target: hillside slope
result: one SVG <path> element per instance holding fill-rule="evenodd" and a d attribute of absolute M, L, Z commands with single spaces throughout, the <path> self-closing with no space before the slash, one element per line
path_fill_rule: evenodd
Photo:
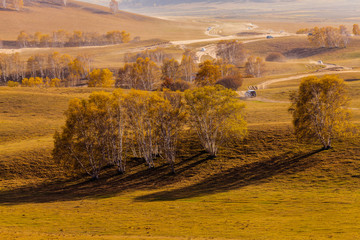
<path fill-rule="evenodd" d="M 41 1 L 28 4 L 20 11 L 1 11 L 0 18 L 0 29 L 1 27 L 0 40 L 12 40 L 16 39 L 20 31 L 25 30 L 30 33 L 38 32 L 49 33 L 55 30 L 63 29 L 68 31 L 79 30 L 89 32 L 95 32 L 104 33 L 110 30 L 124 30 L 131 33 L 131 37 L 139 36 L 143 39 L 155 38 L 170 39 L 178 38 L 183 39 L 187 39 L 189 35 L 198 34 L 202 34 L 203 32 L 199 25 L 194 24 L 188 25 L 180 23 L 153 18 L 127 12 L 119 11 L 116 15 L 110 12 L 109 8 L 87 3 L 74 1 L 69 1 L 66 7 L 61 6 L 55 3 Z"/>

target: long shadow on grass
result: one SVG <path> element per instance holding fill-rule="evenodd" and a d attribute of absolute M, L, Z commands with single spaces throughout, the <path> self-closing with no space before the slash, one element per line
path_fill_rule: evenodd
<path fill-rule="evenodd" d="M 207 195 L 241 188 L 250 185 L 256 184 L 273 176 L 284 173 L 295 173 L 306 169 L 316 164 L 318 160 L 317 159 L 309 158 L 313 155 L 322 151 L 322 149 L 321 149 L 297 155 L 290 158 L 285 156 L 280 156 L 274 157 L 269 160 L 265 160 L 236 167 L 221 173 L 217 174 L 205 179 L 199 183 L 178 189 L 163 191 L 138 197 L 134 200 L 141 201 L 165 201 L 182 199 Z"/>
<path fill-rule="evenodd" d="M 42 203 L 44 202 L 63 201 L 76 200 L 86 198 L 110 197 L 128 190 L 151 190 L 166 186 L 181 181 L 184 177 L 181 173 L 185 172 L 207 161 L 212 158 L 205 151 L 201 151 L 177 163 L 175 167 L 177 172 L 175 175 L 171 173 L 168 164 L 163 164 L 158 166 L 153 169 L 148 169 L 140 159 L 135 160 L 131 163 L 134 167 L 139 166 L 140 170 L 133 173 L 129 173 L 122 175 L 117 174 L 112 167 L 104 170 L 99 180 L 92 181 L 86 176 L 64 180 L 53 181 L 35 186 L 25 186 L 12 190 L 4 191 L 0 191 L 0 204 Z"/>

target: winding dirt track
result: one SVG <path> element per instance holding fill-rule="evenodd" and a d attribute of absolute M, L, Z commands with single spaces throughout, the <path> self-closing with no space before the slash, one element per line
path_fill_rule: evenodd
<path fill-rule="evenodd" d="M 300 79 L 306 77 L 313 76 L 317 76 L 330 74 L 339 73 L 360 73 L 360 71 L 356 70 L 347 70 L 345 71 L 324 71 L 312 73 L 305 74 L 299 75 L 283 78 L 275 79 L 266 81 L 261 83 L 257 85 L 258 87 L 258 89 L 263 89 L 267 88 L 270 84 L 272 84 L 280 82 L 293 80 Z"/>

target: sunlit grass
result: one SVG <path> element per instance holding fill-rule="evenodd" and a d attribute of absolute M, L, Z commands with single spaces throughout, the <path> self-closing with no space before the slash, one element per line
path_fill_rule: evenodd
<path fill-rule="evenodd" d="M 246 118 L 249 124 L 249 136 L 243 141 L 232 143 L 220 149 L 219 156 L 212 160 L 202 149 L 194 133 L 184 133 L 176 165 L 177 175 L 169 175 L 169 169 L 161 159 L 156 162 L 157 168 L 152 171 L 146 170 L 145 165 L 130 161 L 127 175 L 118 175 L 112 170 L 105 170 L 98 181 L 89 182 L 87 177 L 74 178 L 64 174 L 65 170 L 52 161 L 51 155 L 53 132 L 64 124 L 63 112 L 67 107 L 68 100 L 73 97 L 86 97 L 95 89 L 85 88 L 51 89 L 22 88 L 0 88 L 1 121 L 6 121 L 8 125 L 0 125 L 1 136 L 5 136 L 0 143 L 0 234 L 3 239 L 123 239 L 167 239 L 171 240 L 186 239 L 353 239 L 359 238 L 360 191 L 358 187 L 360 182 L 360 153 L 359 140 L 355 138 L 335 143 L 335 148 L 329 151 L 319 151 L 320 145 L 299 144 L 292 135 L 291 116 L 288 112 L 289 103 L 246 101 Z M 260 97 L 284 100 L 289 91 L 296 88 L 297 82 L 289 82 L 290 87 L 282 86 L 260 91 Z M 351 83 L 353 98 L 357 99 L 357 81 Z"/>

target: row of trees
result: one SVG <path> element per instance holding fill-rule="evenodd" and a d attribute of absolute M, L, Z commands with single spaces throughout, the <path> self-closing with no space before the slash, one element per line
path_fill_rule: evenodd
<path fill-rule="evenodd" d="M 320 28 L 316 27 L 312 29 L 308 36 L 308 39 L 311 44 L 315 46 L 320 47 L 335 48 L 333 47 L 340 48 L 338 47 L 344 48 L 346 47 L 349 41 L 349 37 L 350 35 L 348 31 L 345 26 L 341 25 L 339 28 L 329 27 L 324 27 Z"/>
<path fill-rule="evenodd" d="M 189 84 L 195 84 L 198 86 L 215 85 L 217 83 L 231 82 L 235 89 L 241 85 L 241 77 L 240 68 L 246 59 L 245 52 L 241 43 L 236 41 L 220 41 L 217 46 L 217 52 L 218 60 L 207 60 L 197 66 L 195 54 L 189 51 L 185 51 L 180 62 L 174 59 L 170 59 L 163 49 L 148 50 L 132 56 L 127 55 L 125 60 L 134 62 L 127 63 L 119 70 L 116 85 L 118 87 L 132 88 L 144 90 L 154 90 L 161 86 L 171 89 L 177 89 L 188 88 Z M 261 77 L 264 71 L 264 62 L 262 58 L 249 56 L 245 64 L 245 72 L 248 77 Z"/>
<path fill-rule="evenodd" d="M 310 34 L 312 33 L 314 29 L 304 28 L 300 29 L 295 33 L 300 34 Z M 352 30 L 352 34 L 358 36 L 356 35 L 360 35 L 360 29 L 358 24 L 353 24 Z M 347 27 L 344 26 L 341 26 L 339 27 L 343 29 Z"/>
<path fill-rule="evenodd" d="M 23 0 L 1 0 L 1 2 L 0 7 L 4 9 L 14 9 L 18 11 L 22 8 L 24 4 L 23 5 Z"/>
<path fill-rule="evenodd" d="M 322 28 L 317 27 L 310 29 L 306 28 L 302 29 L 300 29 L 295 33 L 300 34 L 308 34 L 308 39 L 311 44 L 317 47 L 338 48 L 340 47 L 345 49 L 349 41 L 350 35 L 349 31 L 347 29 L 344 25 L 340 25 L 339 28 L 331 27 L 330 26 L 324 27 L 320 27 Z M 358 35 L 360 33 L 358 24 L 354 24 L 353 29 L 353 31 L 354 35 Z"/>
<path fill-rule="evenodd" d="M 166 52 L 164 48 L 157 47 L 159 48 L 152 49 L 148 49 L 144 51 L 134 54 L 132 54 L 128 53 L 124 55 L 124 62 L 126 63 L 135 62 L 139 58 L 144 58 L 142 59 L 148 58 L 155 62 L 156 64 L 161 65 L 164 61 L 166 59 L 172 58 L 172 55 Z M 189 50 L 185 50 L 184 54 L 182 55 L 189 56 L 194 62 L 195 56 L 195 54 Z"/>
<path fill-rule="evenodd" d="M 94 32 L 90 32 L 74 31 L 70 33 L 64 30 L 57 30 L 59 31 L 54 31 L 50 34 L 44 34 L 40 32 L 37 32 L 33 34 L 29 34 L 24 31 L 21 31 L 17 38 L 18 45 L 22 48 L 31 47 L 62 47 L 95 46 L 111 44 L 115 44 L 126 43 L 130 41 L 130 34 L 124 31 L 118 31 L 116 30 L 107 32 L 106 34 L 101 34 Z"/>
<path fill-rule="evenodd" d="M 60 87 L 61 81 L 60 79 L 56 78 L 51 79 L 47 77 L 47 78 L 44 79 L 39 77 L 32 77 L 28 78 L 24 78 L 22 81 L 21 86 L 26 87 Z M 10 81 L 8 85 L 9 86 L 11 86 L 15 83 Z"/>
<path fill-rule="evenodd" d="M 133 157 L 141 157 L 149 168 L 154 167 L 157 157 L 164 158 L 169 164 L 173 173 L 179 136 L 183 131 L 196 131 L 203 146 L 211 155 L 216 156 L 219 147 L 227 141 L 240 139 L 246 135 L 246 123 L 241 115 L 244 105 L 240 103 L 235 92 L 218 85 L 187 90 L 183 93 L 166 91 L 160 92 L 148 92 L 136 90 L 131 90 L 127 95 L 118 89 L 112 93 L 98 92 L 92 93 L 89 99 L 74 99 L 70 101 L 68 109 L 65 114 L 67 119 L 62 131 L 55 134 L 55 146 L 53 152 L 54 158 L 65 165 L 82 169 L 96 180 L 101 170 L 105 165 L 115 165 L 120 173 L 124 173 L 126 169 L 126 159 Z"/>
<path fill-rule="evenodd" d="M 0 79 L 2 82 L 13 81 L 19 82 L 25 78 L 36 77 L 54 79 L 56 78 L 67 83 L 68 86 L 73 86 L 79 83 L 80 79 L 88 77 L 88 76 L 92 69 L 92 56 L 85 54 L 80 55 L 75 58 L 65 54 L 63 55 L 56 52 L 49 54 L 37 54 L 29 57 L 26 62 L 21 61 L 19 53 L 11 54 L 0 54 Z"/>
<path fill-rule="evenodd" d="M 158 89 L 163 87 L 175 90 L 186 90 L 193 84 L 200 86 L 213 85 L 217 83 L 224 84 L 228 81 L 234 90 L 241 85 L 241 79 L 240 66 L 242 66 L 245 56 L 240 58 L 239 55 L 243 51 L 241 43 L 234 41 L 222 41 L 219 45 L 218 52 L 219 60 L 208 60 L 198 65 L 196 63 L 196 57 L 194 53 L 190 51 L 185 51 L 180 62 L 172 58 L 167 58 L 169 55 L 163 49 L 147 50 L 134 56 L 138 57 L 134 62 L 126 63 L 123 67 L 119 69 L 115 85 L 117 87 L 141 89 L 142 90 L 151 90 Z M 56 52 L 49 54 L 39 54 L 29 57 L 26 63 L 21 62 L 19 54 L 8 55 L 4 54 L 0 55 L 0 70 L 2 74 L 1 80 L 4 82 L 9 81 L 19 81 L 24 78 L 35 77 L 45 78 L 47 77 L 51 79 L 57 78 L 64 82 L 69 82 L 63 86 L 73 86 L 78 84 L 82 79 L 86 80 L 90 80 L 89 75 L 92 70 L 92 65 L 93 61 L 90 55 L 84 54 L 73 58 L 66 54 L 62 55 Z M 249 56 L 245 64 L 245 74 L 249 77 L 260 77 L 264 71 L 264 61 L 260 58 Z M 110 87 L 109 84 L 113 79 L 105 84 L 94 84 L 97 86 Z M 126 60 L 133 60 L 133 56 L 127 55 Z M 94 86 L 90 81 L 89 86 Z"/>
<path fill-rule="evenodd" d="M 89 87 L 100 87 L 105 88 L 114 86 L 114 82 L 115 82 L 113 74 L 109 69 L 95 69 L 89 73 L 89 77 L 88 84 Z M 39 87 L 43 88 L 54 87 L 60 87 L 69 86 L 69 82 L 67 82 L 58 78 L 54 78 L 50 79 L 49 77 L 41 78 L 43 77 L 31 77 L 29 78 L 23 78 L 21 82 L 22 87 Z M 7 82 L 7 86 L 12 87 L 19 87 L 20 83 L 11 80 Z"/>

